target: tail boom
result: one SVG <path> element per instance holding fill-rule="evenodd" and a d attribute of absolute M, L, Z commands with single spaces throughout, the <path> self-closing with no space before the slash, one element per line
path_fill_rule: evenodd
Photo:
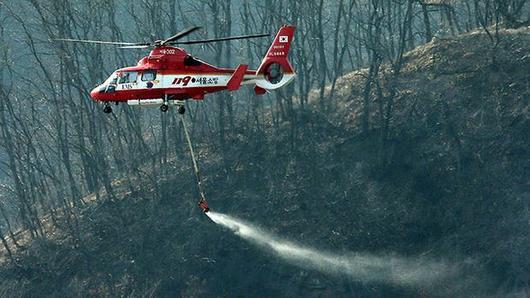
<path fill-rule="evenodd" d="M 288 53 L 294 36 L 295 26 L 287 25 L 280 28 L 274 40 L 256 72 L 256 86 L 266 90 L 273 90 L 281 87 L 289 83 L 294 79 L 295 73 L 293 68 L 288 59 Z"/>

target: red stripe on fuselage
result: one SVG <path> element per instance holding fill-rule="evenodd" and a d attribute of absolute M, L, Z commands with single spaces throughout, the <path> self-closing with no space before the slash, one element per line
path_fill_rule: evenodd
<path fill-rule="evenodd" d="M 100 93 L 94 92 L 90 94 L 96 101 L 111 102 L 123 102 L 134 99 L 151 99 L 164 98 L 167 93 L 170 97 L 170 99 L 187 99 L 196 97 L 200 97 L 205 94 L 226 90 L 226 86 L 212 86 L 210 87 L 199 87 L 177 88 L 168 88 L 146 89 L 121 90 L 110 93 Z"/>

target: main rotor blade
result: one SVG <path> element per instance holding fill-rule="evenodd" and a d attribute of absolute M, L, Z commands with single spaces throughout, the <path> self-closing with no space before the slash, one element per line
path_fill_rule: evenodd
<path fill-rule="evenodd" d="M 269 34 L 260 34 L 256 35 L 248 35 L 238 36 L 219 38 L 200 40 L 186 41 L 176 42 L 172 42 L 172 44 L 191 44 L 206 43 L 224 41 L 242 39 L 256 38 L 269 36 Z"/>
<path fill-rule="evenodd" d="M 184 37 L 193 32 L 201 28 L 202 27 L 194 26 L 196 27 L 191 27 L 184 30 L 178 33 L 173 36 L 166 39 L 161 42 L 162 46 L 163 45 L 167 43 L 172 42 Z"/>
<path fill-rule="evenodd" d="M 66 39 L 61 38 L 57 39 L 52 39 L 56 41 L 76 42 L 86 43 L 99 44 L 118 45 L 137 45 L 140 43 L 124 42 L 104 41 L 94 40 L 90 40 L 70 39 Z"/>
<path fill-rule="evenodd" d="M 132 44 L 134 45 L 129 45 L 121 46 L 118 48 L 129 49 L 143 49 L 151 47 L 151 44 Z"/>

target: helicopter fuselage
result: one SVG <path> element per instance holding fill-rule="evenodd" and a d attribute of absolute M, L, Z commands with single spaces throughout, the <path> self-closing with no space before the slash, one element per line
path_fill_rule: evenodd
<path fill-rule="evenodd" d="M 122 68 L 115 71 L 106 81 L 95 88 L 90 93 L 92 98 L 107 105 L 111 102 L 126 102 L 130 105 L 162 105 L 166 106 L 174 101 L 180 101 L 188 99 L 202 100 L 206 94 L 212 93 L 224 90 L 235 91 L 242 85 L 253 84 L 255 93 L 259 95 L 281 87 L 292 81 L 295 75 L 294 71 L 287 58 L 288 53 L 294 32 L 294 26 L 282 26 L 278 32 L 266 55 L 257 70 L 249 70 L 246 64 L 241 64 L 235 69 L 215 67 L 190 55 L 181 48 L 170 46 L 156 46 L 149 55 L 141 59 L 136 66 Z"/>
<path fill-rule="evenodd" d="M 91 97 L 97 101 L 120 102 L 131 100 L 154 99 L 162 99 L 167 96 L 171 99 L 203 99 L 205 94 L 226 90 L 230 79 L 236 71 L 235 69 L 218 68 L 192 57 L 180 48 L 170 47 L 160 47 L 151 51 L 150 55 L 141 59 L 137 66 L 122 68 L 114 72 L 108 80 L 91 91 Z M 253 84 L 256 77 L 256 70 L 245 70 L 240 84 Z"/>

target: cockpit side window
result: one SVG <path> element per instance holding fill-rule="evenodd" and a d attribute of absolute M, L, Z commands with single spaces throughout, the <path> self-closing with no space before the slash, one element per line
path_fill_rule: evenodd
<path fill-rule="evenodd" d="M 193 57 L 190 55 L 189 55 L 185 57 L 184 61 L 184 65 L 187 66 L 199 66 L 203 63 L 201 61 L 197 60 Z"/>
<path fill-rule="evenodd" d="M 143 72 L 141 80 L 144 81 L 152 81 L 156 79 L 156 71 L 154 70 L 148 70 Z"/>
<path fill-rule="evenodd" d="M 118 82 L 119 84 L 130 83 L 136 83 L 138 74 L 137 72 L 122 72 L 119 78 Z"/>
<path fill-rule="evenodd" d="M 128 73 L 120 73 L 118 78 L 118 82 L 119 84 L 126 83 L 128 79 Z"/>

